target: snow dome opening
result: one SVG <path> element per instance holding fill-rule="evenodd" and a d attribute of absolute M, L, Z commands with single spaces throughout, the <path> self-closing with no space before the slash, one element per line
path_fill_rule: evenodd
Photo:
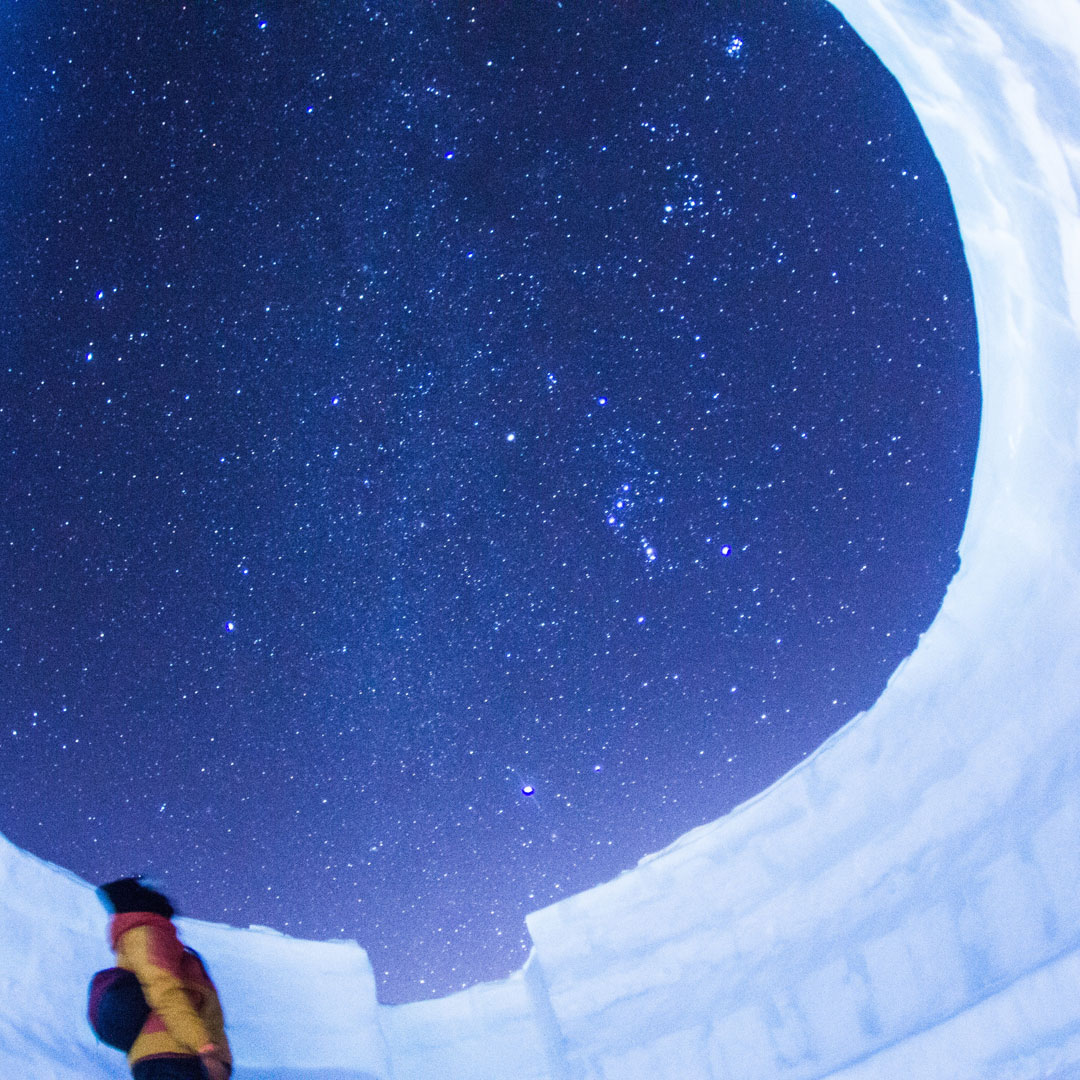
<path fill-rule="evenodd" d="M 934 623 L 876 703 L 785 778 L 728 816 L 694 831 L 621 877 L 530 916 L 534 950 L 522 973 L 445 999 L 396 1007 L 378 1006 L 367 957 L 356 945 L 300 942 L 272 934 L 187 922 L 185 935 L 204 954 L 222 987 L 241 1078 L 410 1080 L 434 1074 L 464 1080 L 636 1080 L 970 1078 L 1072 1078 L 1080 1067 L 1080 765 L 1076 687 L 1080 685 L 1077 460 L 1080 449 L 1080 223 L 1076 193 L 1080 161 L 1080 8 L 1054 0 L 989 6 L 974 0 L 844 0 L 836 5 L 905 87 L 949 178 L 976 294 L 984 407 L 975 481 L 957 576 Z M 102 914 L 87 884 L 6 844 L 0 854 L 4 992 L 0 1009 L 0 1061 L 10 1073 L 70 1078 L 121 1076 L 116 1061 L 93 1045 L 81 1019 L 86 976 L 107 961 Z"/>
<path fill-rule="evenodd" d="M 527 913 L 600 883 L 764 789 L 874 700 L 935 615 L 954 572 L 975 457 L 979 398 L 972 290 L 946 180 L 898 83 L 831 6 L 807 0 L 761 9 L 755 0 L 654 7 L 647 20 L 631 5 L 491 4 L 459 19 L 452 0 L 436 0 L 390 19 L 362 4 L 278 15 L 261 32 L 241 8 L 125 9 L 123 36 L 105 9 L 83 9 L 61 39 L 26 9 L 16 26 L 27 115 L 42 94 L 42 173 L 9 193 L 22 243 L 4 263 L 9 307 L 22 312 L 0 401 L 13 460 L 26 463 L 0 530 L 15 569 L 0 602 L 0 684 L 11 725 L 0 736 L 0 790 L 11 793 L 0 827 L 19 846 L 94 881 L 137 870 L 157 879 L 186 915 L 364 942 L 386 1004 L 440 996 L 517 970 L 528 956 Z M 184 108 L 141 142 L 146 106 L 133 86 L 153 85 L 162 66 Z M 224 44 L 212 59 L 178 44 L 211 27 Z M 51 56 L 71 72 L 54 90 L 38 77 Z M 69 104 L 80 111 L 80 140 L 61 135 Z M 294 108 L 312 69 L 314 107 Z"/>

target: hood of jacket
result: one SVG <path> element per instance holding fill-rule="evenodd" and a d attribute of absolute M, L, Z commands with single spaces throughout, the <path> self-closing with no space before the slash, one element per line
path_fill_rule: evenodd
<path fill-rule="evenodd" d="M 135 927 L 146 925 L 152 925 L 176 938 L 176 930 L 170 920 L 159 914 L 148 912 L 128 912 L 112 916 L 109 927 L 109 940 L 111 948 L 115 951 L 117 943 L 121 936 Z"/>

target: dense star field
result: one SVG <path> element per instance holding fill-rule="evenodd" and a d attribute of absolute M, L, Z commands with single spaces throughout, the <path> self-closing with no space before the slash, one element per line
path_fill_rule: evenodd
<path fill-rule="evenodd" d="M 508 973 L 525 959 L 525 913 L 600 882 L 764 788 L 871 701 L 932 619 L 956 566 L 978 426 L 977 352 L 969 282 L 946 184 L 901 90 L 825 2 L 584 2 L 91 5 L 88 11 L 11 1 L 3 20 L 0 608 L 0 832 L 93 881 L 147 872 L 187 914 L 315 937 L 355 937 L 371 953 L 383 1001 L 411 1000 Z"/>

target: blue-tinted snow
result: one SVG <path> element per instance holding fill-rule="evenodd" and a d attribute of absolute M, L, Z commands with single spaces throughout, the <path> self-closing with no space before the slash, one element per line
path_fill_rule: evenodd
<path fill-rule="evenodd" d="M 878 702 L 773 788 L 727 817 L 686 835 L 627 875 L 529 917 L 534 953 L 522 973 L 445 999 L 395 1007 L 379 1006 L 367 954 L 353 943 L 302 943 L 271 933 L 183 922 L 185 937 L 204 953 L 221 986 L 237 1056 L 236 1080 L 497 1080 L 725 1080 L 1080 1077 L 1080 542 L 1080 213 L 1080 5 L 1073 0 L 841 0 L 836 4 L 902 82 L 949 176 L 974 281 L 984 390 L 983 430 L 960 570 L 932 627 Z M 107 960 L 104 915 L 86 884 L 0 841 L 0 1075 L 59 1080 L 123 1077 L 120 1056 L 95 1045 L 83 1019 L 86 978 Z"/>

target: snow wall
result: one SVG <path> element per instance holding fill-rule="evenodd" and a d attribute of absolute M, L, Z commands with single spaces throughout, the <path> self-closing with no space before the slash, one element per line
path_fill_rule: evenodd
<path fill-rule="evenodd" d="M 984 412 L 971 507 L 961 548 L 962 564 L 937 618 L 878 701 L 772 788 L 723 819 L 691 832 L 629 873 L 528 917 L 535 950 L 521 973 L 441 1000 L 391 1007 L 378 1005 L 368 956 L 354 943 L 303 943 L 269 932 L 184 921 L 183 933 L 208 959 L 221 987 L 238 1061 L 237 1080 L 728 1080 L 1080 1078 L 1080 401 L 1080 0 L 838 0 L 836 5 L 902 83 L 949 177 L 973 279 L 981 345 Z M 102 913 L 88 885 L 0 840 L 0 1075 L 45 1080 L 116 1078 L 127 1075 L 120 1056 L 95 1045 L 82 1018 L 87 975 L 108 962 Z"/>

